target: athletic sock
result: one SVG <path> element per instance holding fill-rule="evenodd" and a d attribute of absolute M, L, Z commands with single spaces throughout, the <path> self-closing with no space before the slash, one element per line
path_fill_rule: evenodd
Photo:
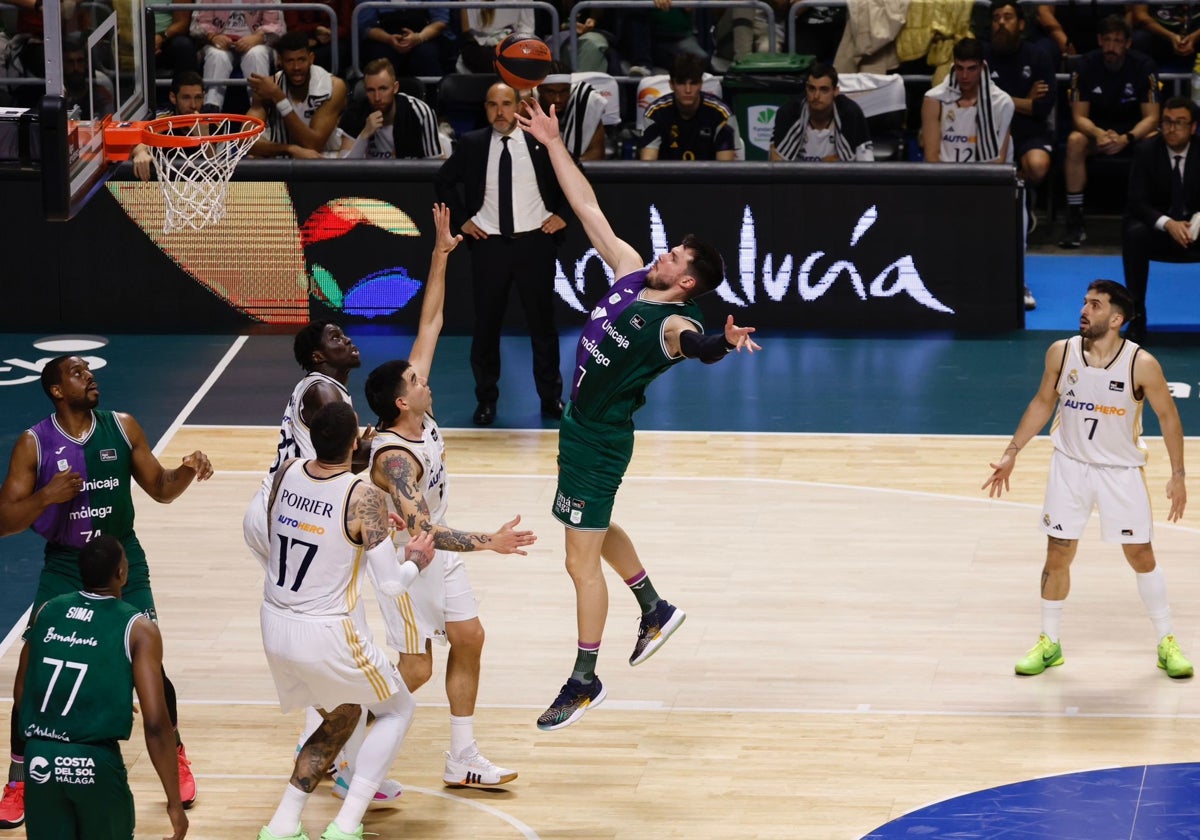
<path fill-rule="evenodd" d="M 310 794 L 295 787 L 289 783 L 286 787 L 283 797 L 267 828 L 277 837 L 290 837 L 299 833 L 301 814 Z"/>
<path fill-rule="evenodd" d="M 660 600 L 659 596 L 644 569 L 632 577 L 624 581 L 638 600 L 643 616 L 653 612 Z"/>
<path fill-rule="evenodd" d="M 1136 574 L 1137 586 L 1141 598 L 1154 627 L 1159 641 L 1171 632 L 1171 612 L 1166 591 L 1165 577 L 1158 566 L 1150 572 Z"/>
<path fill-rule="evenodd" d="M 600 642 L 588 643 L 580 641 L 578 645 L 577 656 L 571 678 L 585 684 L 589 684 L 594 681 L 596 664 Z"/>
<path fill-rule="evenodd" d="M 8 780 L 10 782 L 24 782 L 25 778 L 25 773 L 23 756 L 11 755 L 10 762 Z"/>
<path fill-rule="evenodd" d="M 451 714 L 450 719 L 451 744 L 450 749 L 451 757 L 455 759 L 462 759 L 466 752 L 470 750 L 475 741 L 473 726 L 473 715 L 463 716 L 458 716 Z"/>
<path fill-rule="evenodd" d="M 1059 632 L 1062 612 L 1065 604 L 1065 600 L 1053 600 L 1041 599 L 1042 633 L 1055 643 L 1059 642 Z"/>

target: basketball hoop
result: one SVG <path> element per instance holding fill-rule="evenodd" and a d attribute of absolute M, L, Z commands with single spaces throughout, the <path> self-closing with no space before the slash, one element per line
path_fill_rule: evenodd
<path fill-rule="evenodd" d="M 142 126 L 141 142 L 147 146 L 153 158 L 166 207 L 164 234 L 188 227 L 198 230 L 223 219 L 228 186 L 234 169 L 264 130 L 264 121 L 245 115 L 211 114 L 171 116 L 149 121 Z"/>

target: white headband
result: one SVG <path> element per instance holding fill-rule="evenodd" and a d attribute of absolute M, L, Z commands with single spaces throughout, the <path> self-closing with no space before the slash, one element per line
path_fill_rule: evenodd
<path fill-rule="evenodd" d="M 571 84 L 571 78 L 570 74 L 550 74 L 540 84 Z"/>

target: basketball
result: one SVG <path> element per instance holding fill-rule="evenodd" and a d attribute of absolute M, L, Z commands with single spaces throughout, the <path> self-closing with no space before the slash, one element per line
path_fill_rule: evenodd
<path fill-rule="evenodd" d="M 496 71 L 504 82 L 517 90 L 529 90 L 541 83 L 549 73 L 552 57 L 550 48 L 536 36 L 514 34 L 509 36 L 497 45 L 494 63 Z"/>

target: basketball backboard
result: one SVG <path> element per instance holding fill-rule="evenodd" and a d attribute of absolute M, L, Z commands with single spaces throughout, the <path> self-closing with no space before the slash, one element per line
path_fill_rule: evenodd
<path fill-rule="evenodd" d="M 71 219 L 105 180 L 111 168 L 104 155 L 104 127 L 107 121 L 121 122 L 148 118 L 148 84 L 152 55 L 147 53 L 145 0 L 44 0 L 42 15 L 45 90 L 36 105 L 42 153 L 43 202 L 46 219 L 58 221 Z"/>

